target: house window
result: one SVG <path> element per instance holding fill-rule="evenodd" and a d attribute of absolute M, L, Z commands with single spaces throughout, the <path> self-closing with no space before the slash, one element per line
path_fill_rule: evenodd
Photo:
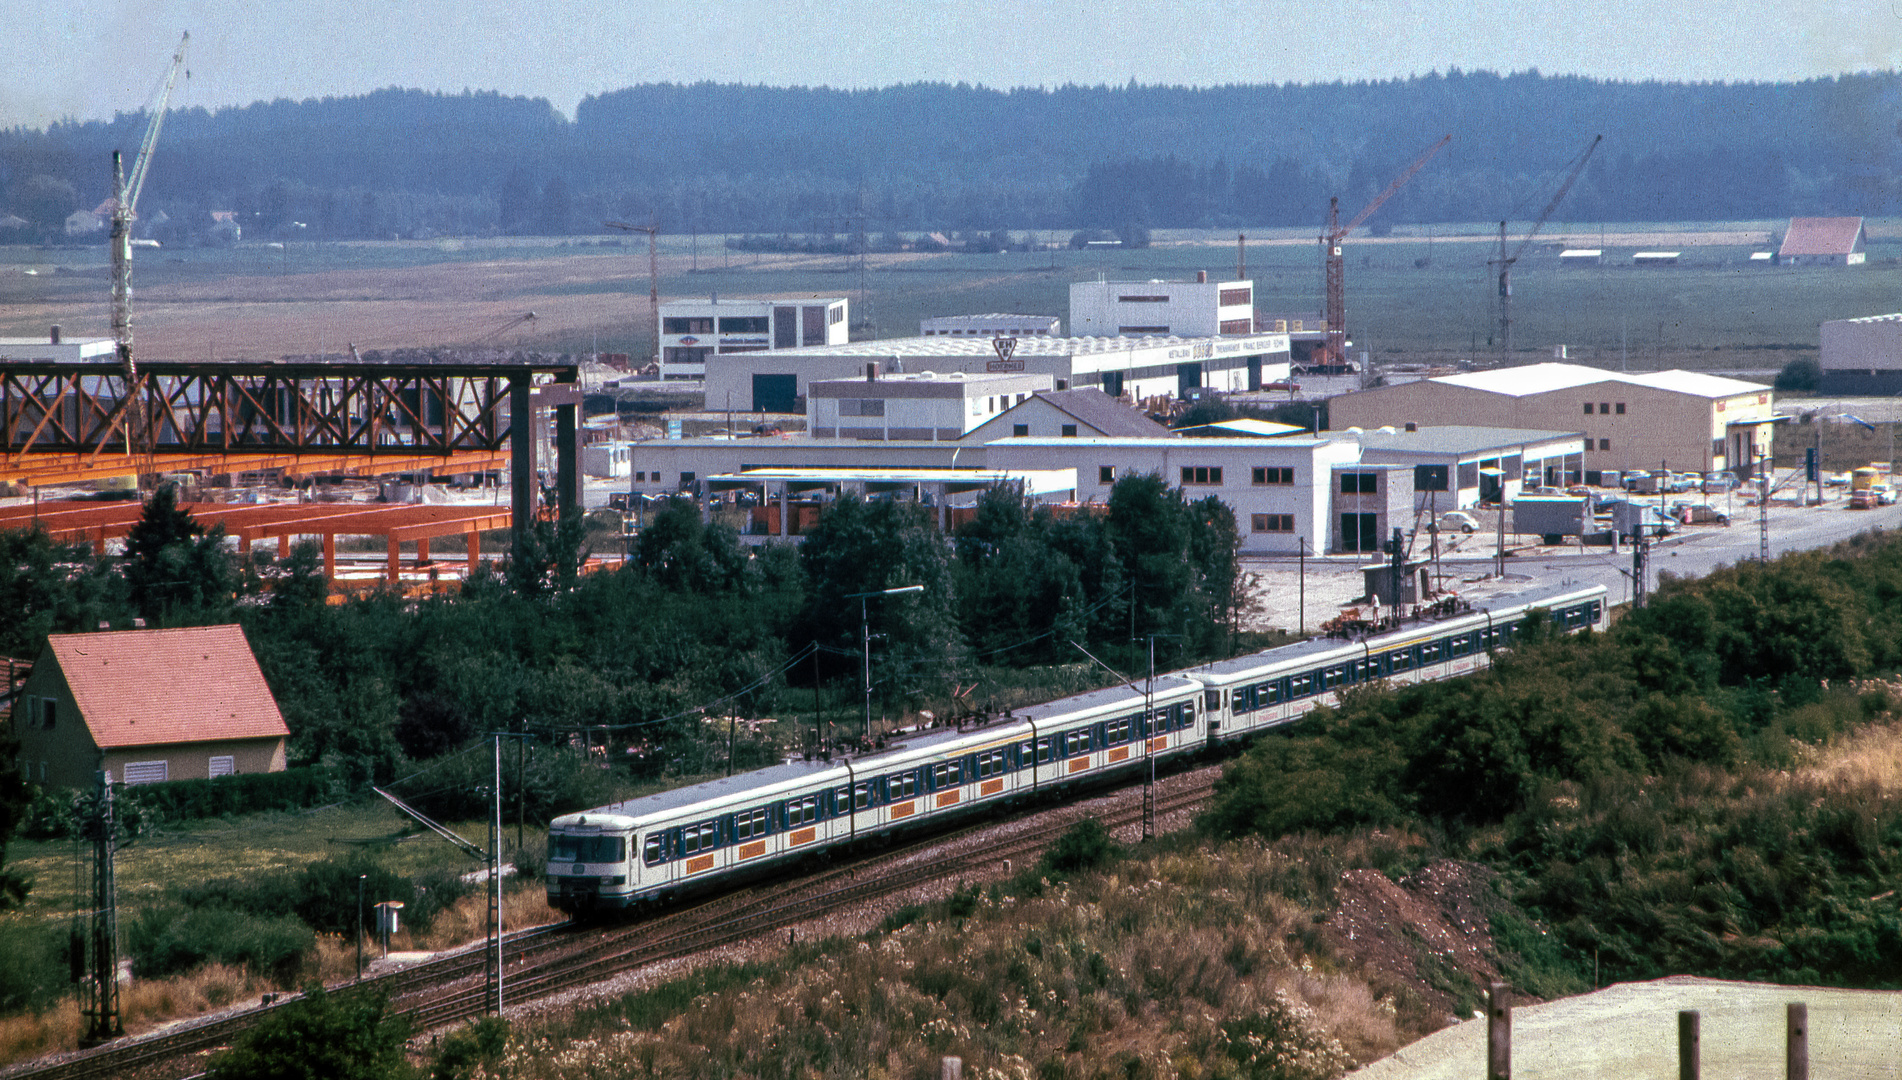
<path fill-rule="evenodd" d="M 209 775 L 214 778 L 236 774 L 235 756 L 229 755 L 215 755 L 210 757 L 209 764 Z"/>
<path fill-rule="evenodd" d="M 1608 415 L 1610 412 L 1610 403 L 1606 402 L 1601 402 L 1598 406 L 1598 413 L 1602 415 Z"/>
<path fill-rule="evenodd" d="M 1012 435 L 1015 437 L 1027 437 L 1029 434 L 1029 424 L 1014 424 L 1012 428 Z"/>
<path fill-rule="evenodd" d="M 1118 331 L 1119 336 L 1168 335 L 1170 331 L 1169 325 L 1129 325 L 1127 326 L 1119 326 Z"/>
<path fill-rule="evenodd" d="M 1377 492 L 1377 473 L 1341 473 L 1341 494 L 1373 494 Z"/>
<path fill-rule="evenodd" d="M 1624 415 L 1626 412 L 1626 403 L 1622 402 L 1615 403 L 1615 413 L 1618 415 Z"/>
<path fill-rule="evenodd" d="M 1186 485 L 1222 485 L 1222 467 L 1200 466 L 1182 466 L 1181 471 L 1181 484 Z"/>
<path fill-rule="evenodd" d="M 1601 451 L 1609 451 L 1611 447 L 1609 438 L 1598 439 L 1598 449 Z"/>
<path fill-rule="evenodd" d="M 1077 424 L 1065 424 L 1060 426 L 1060 435 L 1063 437 L 1076 437 L 1078 432 Z"/>
<path fill-rule="evenodd" d="M 881 417 L 885 415 L 885 401 L 881 399 L 839 399 L 838 404 L 838 414 L 843 417 Z"/>
<path fill-rule="evenodd" d="M 1591 402 L 1585 402 L 1583 405 L 1583 415 L 1591 415 L 1594 411 L 1593 406 Z"/>
<path fill-rule="evenodd" d="M 1099 483 L 1104 484 L 1112 484 L 1115 478 L 1114 473 L 1115 471 L 1113 466 L 1104 465 L 1099 467 Z"/>
<path fill-rule="evenodd" d="M 1252 483 L 1259 485 L 1292 485 L 1294 481 L 1294 469 L 1290 467 L 1255 467 L 1252 471 Z"/>
<path fill-rule="evenodd" d="M 1218 301 L 1219 306 L 1236 306 L 1252 303 L 1252 290 L 1248 288 L 1220 289 Z"/>
<path fill-rule="evenodd" d="M 1218 330 L 1220 334 L 1245 334 L 1253 331 L 1252 319 L 1245 318 L 1241 319 L 1224 320 L 1219 323 Z"/>
<path fill-rule="evenodd" d="M 1259 533 L 1271 532 L 1276 533 L 1292 533 L 1294 529 L 1294 514 L 1252 514 L 1251 519 L 1252 531 Z"/>
<path fill-rule="evenodd" d="M 57 719 L 57 700 L 52 698 L 43 698 L 41 702 L 41 728 L 49 731 L 54 729 Z"/>
<path fill-rule="evenodd" d="M 124 768 L 124 784 L 131 785 L 166 782 L 168 778 L 168 762 L 164 760 L 141 762 L 128 762 Z"/>

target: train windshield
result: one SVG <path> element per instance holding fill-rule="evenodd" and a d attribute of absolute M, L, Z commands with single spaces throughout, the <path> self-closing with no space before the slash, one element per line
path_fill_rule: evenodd
<path fill-rule="evenodd" d="M 551 862 L 571 862 L 606 863 L 623 861 L 625 857 L 625 842 L 623 838 L 612 836 L 579 836 L 555 834 L 550 837 L 551 846 L 548 857 Z"/>

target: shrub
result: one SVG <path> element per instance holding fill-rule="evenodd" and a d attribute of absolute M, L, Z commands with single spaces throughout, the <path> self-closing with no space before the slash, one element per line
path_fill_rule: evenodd
<path fill-rule="evenodd" d="M 308 986 L 302 997 L 268 1011 L 257 1025 L 240 1035 L 233 1046 L 212 1058 L 206 1075 L 212 1080 L 399 1080 L 413 1075 L 404 1053 L 410 1022 L 392 1010 L 386 997 L 360 992 L 327 993 L 319 983 Z"/>
<path fill-rule="evenodd" d="M 184 972 L 209 961 L 241 966 L 284 985 L 294 979 L 315 944 L 315 935 L 303 922 L 292 916 L 264 916 L 219 907 L 191 908 L 168 906 L 142 909 L 126 931 L 135 974 L 146 979 Z"/>
<path fill-rule="evenodd" d="M 423 929 L 435 912 L 466 893 L 457 891 L 449 901 L 417 904 L 416 887 L 411 879 L 388 869 L 367 856 L 356 854 L 344 860 L 321 860 L 298 870 L 277 870 L 248 879 L 224 878 L 182 890 L 181 898 L 187 906 L 224 908 L 269 917 L 294 916 L 315 930 L 332 933 L 355 934 L 359 915 L 359 878 L 363 878 L 362 898 L 365 906 L 388 900 L 402 901 L 412 921 Z M 367 911 L 362 915 L 366 928 L 370 917 Z M 447 892 L 455 887 L 437 882 Z"/>
<path fill-rule="evenodd" d="M 1084 818 L 1068 829 L 1044 854 L 1043 861 L 1053 871 L 1068 873 L 1092 869 L 1102 865 L 1110 860 L 1116 852 L 1116 846 L 1107 829 L 1096 818 Z"/>

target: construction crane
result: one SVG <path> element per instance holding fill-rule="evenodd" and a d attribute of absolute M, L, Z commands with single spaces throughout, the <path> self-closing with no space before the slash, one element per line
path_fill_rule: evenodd
<path fill-rule="evenodd" d="M 650 267 L 650 317 L 654 326 L 656 354 L 653 358 L 658 363 L 658 348 L 660 329 L 658 310 L 658 276 L 657 243 L 658 226 L 657 221 L 647 226 L 642 226 L 616 220 L 604 221 L 605 227 L 631 232 L 638 232 L 648 234 L 650 241 L 649 259 Z"/>
<path fill-rule="evenodd" d="M 1602 138 L 1602 134 L 1594 137 L 1517 248 L 1507 255 L 1506 222 L 1500 221 L 1500 255 L 1496 263 L 1498 268 L 1497 281 L 1499 312 L 1499 336 L 1502 358 L 1510 359 L 1512 352 L 1510 301 L 1511 296 L 1510 273 L 1512 266 L 1525 251 L 1539 231 L 1556 209 L 1583 170 Z"/>
<path fill-rule="evenodd" d="M 1327 336 L 1322 367 L 1339 367 L 1346 363 L 1346 325 L 1344 313 L 1344 267 L 1342 249 L 1342 240 L 1366 220 L 1405 185 L 1452 138 L 1449 133 L 1426 151 L 1344 227 L 1339 224 L 1338 197 L 1331 198 L 1327 233 L 1321 237 L 1325 269 Z"/>
<path fill-rule="evenodd" d="M 143 471 L 150 472 L 151 439 L 143 402 L 143 390 L 134 355 L 131 310 L 132 223 L 136 220 L 136 208 L 168 107 L 169 97 L 184 64 L 189 32 L 182 36 L 167 73 L 151 107 L 147 126 L 129 177 L 124 173 L 120 151 L 113 151 L 114 195 L 110 242 L 113 275 L 112 298 L 112 330 L 125 384 L 126 447 L 130 455 L 149 459 Z"/>
<path fill-rule="evenodd" d="M 492 330 L 474 339 L 474 344 L 481 344 L 489 341 L 519 326 L 532 322 L 538 318 L 535 312 L 531 311 L 511 319 Z"/>

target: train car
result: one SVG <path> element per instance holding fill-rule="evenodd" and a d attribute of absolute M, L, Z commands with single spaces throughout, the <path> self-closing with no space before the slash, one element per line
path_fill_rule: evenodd
<path fill-rule="evenodd" d="M 1568 632 L 1607 626 L 1606 589 L 1596 585 L 1562 585 L 1493 598 L 1449 616 L 1415 623 L 1358 640 L 1316 639 L 1197 667 L 1184 673 L 1207 686 L 1205 705 L 1217 743 L 1241 739 L 1257 731 L 1297 720 L 1318 706 L 1338 704 L 1340 692 L 1348 687 L 1378 681 L 1401 684 L 1458 677 L 1490 665 L 1493 650 L 1509 646 L 1527 612 L 1547 608 L 1558 626 Z"/>
<path fill-rule="evenodd" d="M 550 824 L 546 891 L 551 905 L 573 914 L 629 908 L 729 886 L 838 847 L 943 825 L 949 820 L 1029 797 L 1059 796 L 1074 787 L 1095 784 L 1157 760 L 1190 754 L 1206 745 L 1207 731 L 1200 712 L 1203 684 L 1179 675 L 1163 675 L 1145 692 L 1141 686 L 1116 686 L 1024 709 L 980 727 L 895 733 L 884 750 L 825 762 L 792 762 L 559 817 Z"/>
<path fill-rule="evenodd" d="M 1508 646 L 1527 611 L 1546 607 L 1565 631 L 1606 626 L 1605 589 L 1600 586 L 1560 586 L 1494 599 L 1449 617 L 1418 623 L 1360 640 L 1317 639 L 1157 677 L 1149 687 L 1122 685 L 1033 706 L 978 727 L 897 732 L 879 752 L 822 762 L 795 761 L 556 818 L 550 825 L 546 887 L 550 905 L 575 915 L 644 906 L 736 884 L 840 847 L 935 827 L 1018 800 L 1052 797 L 1208 749 L 1299 718 L 1318 706 L 1336 704 L 1342 688 L 1378 680 L 1409 681 L 1455 677 L 1487 665 L 1493 649 Z"/>

